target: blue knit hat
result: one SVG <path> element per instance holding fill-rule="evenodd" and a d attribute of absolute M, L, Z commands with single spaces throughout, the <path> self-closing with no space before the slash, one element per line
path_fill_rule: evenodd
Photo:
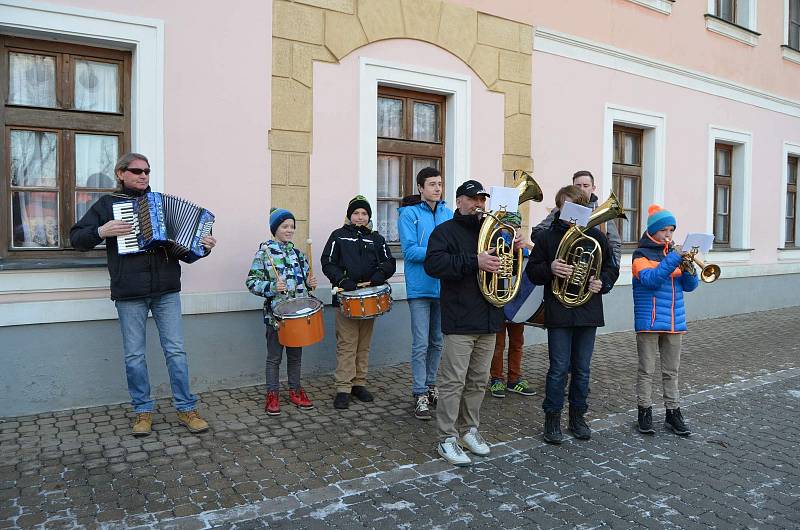
<path fill-rule="evenodd" d="M 289 211 L 285 209 L 279 208 L 272 208 L 270 211 L 269 226 L 273 237 L 279 227 L 285 220 L 290 219 L 296 222 L 294 215 Z"/>
<path fill-rule="evenodd" d="M 673 226 L 673 228 L 677 228 L 676 220 L 673 214 L 669 211 L 656 204 L 651 204 L 648 209 L 647 232 L 651 235 L 669 226 Z"/>

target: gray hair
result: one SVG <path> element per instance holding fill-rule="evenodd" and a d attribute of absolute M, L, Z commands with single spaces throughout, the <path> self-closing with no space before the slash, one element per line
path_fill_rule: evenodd
<path fill-rule="evenodd" d="M 145 162 L 150 166 L 149 161 L 146 156 L 138 153 L 133 152 L 129 152 L 122 155 L 118 160 L 115 165 L 114 170 L 115 176 L 118 171 L 126 170 L 131 162 L 135 160 L 141 160 Z"/>

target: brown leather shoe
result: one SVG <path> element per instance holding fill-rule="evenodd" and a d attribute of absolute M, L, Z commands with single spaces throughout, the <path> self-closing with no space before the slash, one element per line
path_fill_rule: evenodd
<path fill-rule="evenodd" d="M 132 429 L 132 434 L 137 437 L 146 436 L 150 435 L 152 431 L 152 413 L 147 412 L 137 413 Z"/>
<path fill-rule="evenodd" d="M 196 409 L 184 412 L 178 412 L 177 417 L 180 422 L 187 427 L 188 430 L 193 433 L 199 433 L 208 430 L 209 426 L 207 422 L 201 418 Z"/>

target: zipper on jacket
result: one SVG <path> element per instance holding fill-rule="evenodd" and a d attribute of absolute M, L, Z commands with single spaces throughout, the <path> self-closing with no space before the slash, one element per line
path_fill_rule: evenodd
<path fill-rule="evenodd" d="M 672 293 L 671 322 L 671 331 L 674 332 L 675 330 L 674 321 L 675 323 L 675 295 L 674 276 L 671 276 L 672 289 Z"/>
<path fill-rule="evenodd" d="M 651 330 L 654 326 L 656 315 L 656 298 L 657 297 L 653 296 L 652 301 L 652 307 L 651 326 Z"/>

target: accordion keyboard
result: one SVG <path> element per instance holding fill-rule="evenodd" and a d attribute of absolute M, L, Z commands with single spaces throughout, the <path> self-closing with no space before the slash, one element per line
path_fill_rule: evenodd
<path fill-rule="evenodd" d="M 122 255 L 141 252 L 138 242 L 139 226 L 139 220 L 134 208 L 134 201 L 121 201 L 112 204 L 113 219 L 127 222 L 133 224 L 133 231 L 129 234 L 125 236 L 117 236 L 117 240 L 118 254 Z"/>

